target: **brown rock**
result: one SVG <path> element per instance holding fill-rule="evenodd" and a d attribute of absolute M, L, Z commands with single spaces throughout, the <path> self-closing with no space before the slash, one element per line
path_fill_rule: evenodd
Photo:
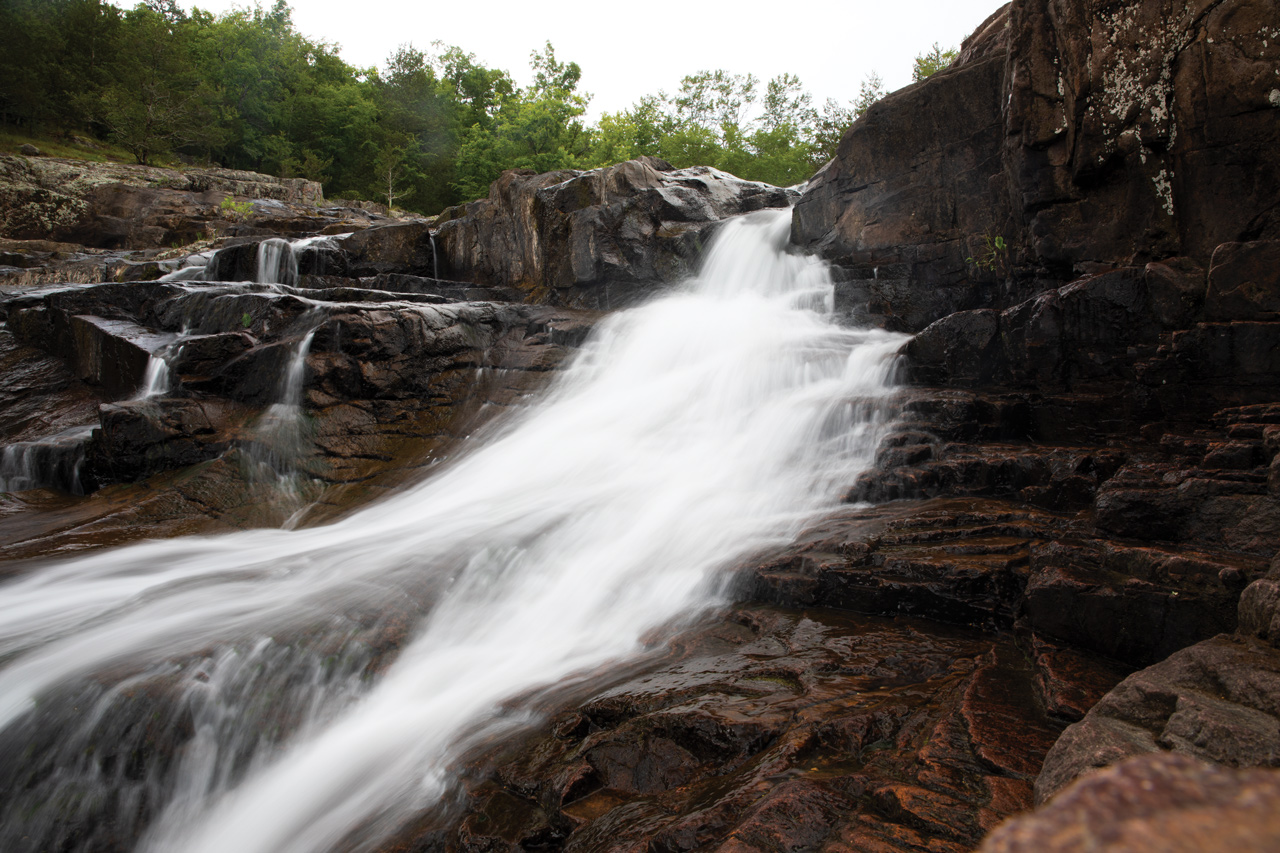
<path fill-rule="evenodd" d="M 1280 286 L 1277 281 L 1280 264 L 1280 239 L 1247 243 L 1228 243 L 1218 246 L 1214 251 L 1209 273 L 1205 310 L 1206 317 L 1211 320 L 1247 320 L 1280 319 Z"/>
<path fill-rule="evenodd" d="M 705 166 L 676 171 L 663 161 L 648 157 L 589 172 L 562 171 L 541 175 L 509 170 L 493 184 L 488 198 L 445 212 L 437 232 L 442 274 L 486 284 L 516 287 L 532 300 L 589 307 L 619 308 L 645 293 L 687 277 L 696 268 L 711 225 L 727 217 L 760 209 L 785 207 L 791 200 L 787 190 L 742 180 Z"/>
<path fill-rule="evenodd" d="M 1009 821 L 990 835 L 980 849 L 982 853 L 1078 853 L 1100 851 L 1111 853 L 1144 853 L 1155 850 L 1191 853 L 1214 850 L 1262 853 L 1280 848 L 1280 770 L 1232 770 L 1177 755 L 1139 756 L 1084 777 L 1033 814 Z"/>
<path fill-rule="evenodd" d="M 1049 752 L 1036 783 L 1036 798 L 1041 804 L 1083 773 L 1133 755 L 1168 750 L 1235 767 L 1280 766 L 1280 653 L 1270 646 L 1222 635 L 1179 651 L 1166 660 L 1129 676 L 1092 708 L 1082 721 L 1068 728 Z"/>

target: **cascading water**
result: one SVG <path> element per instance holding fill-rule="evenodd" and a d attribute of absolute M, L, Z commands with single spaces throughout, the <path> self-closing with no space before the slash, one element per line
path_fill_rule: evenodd
<path fill-rule="evenodd" d="M 0 587 L 0 786 L 12 792 L 0 816 L 0 848 L 17 851 L 63 848 L 67 821 L 137 837 L 139 850 L 237 853 L 368 850 L 448 791 L 450 767 L 468 748 L 528 721 L 516 696 L 571 682 L 643 650 L 647 641 L 724 603 L 728 565 L 786 540 L 837 502 L 839 494 L 869 463 L 888 416 L 893 356 L 902 336 L 837 328 L 823 316 L 832 288 L 821 263 L 787 252 L 788 212 L 755 213 L 721 228 L 701 277 L 683 292 L 607 318 L 547 395 L 477 450 L 416 487 L 330 526 L 302 531 L 256 530 L 218 538 L 155 542 L 39 568 Z"/>
<path fill-rule="evenodd" d="M 258 244 L 255 282 L 265 284 L 275 283 L 291 285 L 296 282 L 298 273 L 294 249 L 290 242 L 282 239 L 270 238 Z"/>
<path fill-rule="evenodd" d="M 178 335 L 177 339 L 151 354 L 142 382 L 133 400 L 146 400 L 165 395 L 173 390 L 174 377 L 171 364 L 180 359 L 182 354 L 183 342 L 190 334 L 185 327 Z"/>
<path fill-rule="evenodd" d="M 44 438 L 11 444 L 0 450 L 0 492 L 20 491 L 39 488 L 54 488 L 77 495 L 85 494 L 80 473 L 86 456 L 85 446 L 96 424 L 74 427 Z"/>
<path fill-rule="evenodd" d="M 307 358 L 317 329 L 313 328 L 302 336 L 291 355 L 282 375 L 278 400 L 263 413 L 254 427 L 251 441 L 245 451 L 245 456 L 250 482 L 270 489 L 283 508 L 288 510 L 290 519 L 296 523 L 295 517 L 305 504 L 304 477 L 297 466 L 306 446 L 307 417 L 302 404 Z M 294 526 L 287 522 L 286 527 Z"/>

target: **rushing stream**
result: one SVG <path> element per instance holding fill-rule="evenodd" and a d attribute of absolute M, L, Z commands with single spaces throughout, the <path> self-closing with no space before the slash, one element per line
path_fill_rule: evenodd
<path fill-rule="evenodd" d="M 607 318 L 545 396 L 491 435 L 484 446 L 410 489 L 327 527 L 154 542 L 37 567 L 0 586 L 0 786 L 0 850 L 103 849 L 232 853 L 369 850 L 449 790 L 451 766 L 467 749 L 530 721 L 521 699 L 549 686 L 583 680 L 724 602 L 730 564 L 788 540 L 838 498 L 870 460 L 888 414 L 893 356 L 902 336 L 839 328 L 826 319 L 832 285 L 822 263 L 786 251 L 789 211 L 753 214 L 725 225 L 709 253 L 704 274 L 679 292 Z"/>

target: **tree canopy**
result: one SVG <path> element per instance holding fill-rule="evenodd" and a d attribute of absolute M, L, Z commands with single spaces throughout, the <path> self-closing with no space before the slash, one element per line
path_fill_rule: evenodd
<path fill-rule="evenodd" d="M 382 68 L 357 69 L 344 62 L 335 46 L 298 33 L 286 0 L 213 15 L 198 8 L 188 14 L 173 0 L 144 0 L 126 11 L 102 0 L 5 0 L 0 5 L 0 123 L 35 133 L 81 133 L 113 141 L 140 162 L 183 160 L 321 181 L 330 197 L 367 198 L 428 213 L 482 195 L 504 169 L 595 168 L 646 154 L 661 157 L 678 166 L 709 165 L 747 178 L 786 186 L 805 180 L 832 155 L 844 130 L 883 90 L 875 75 L 864 82 L 857 99 L 843 105 L 831 99 L 818 108 L 798 78 L 787 73 L 766 81 L 720 69 L 691 73 L 673 94 L 657 92 L 588 126 L 584 118 L 592 96 L 579 88 L 583 72 L 577 63 L 559 58 L 550 42 L 530 55 L 531 85 L 520 87 L 506 70 L 488 67 L 464 49 L 435 42 L 426 50 L 405 43 L 393 51 Z"/>

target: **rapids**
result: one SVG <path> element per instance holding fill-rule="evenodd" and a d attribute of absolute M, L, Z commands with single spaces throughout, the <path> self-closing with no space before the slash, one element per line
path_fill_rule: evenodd
<path fill-rule="evenodd" d="M 871 459 L 892 410 L 894 354 L 905 338 L 883 331 L 841 329 L 828 320 L 832 284 L 824 264 L 788 250 L 790 211 L 768 211 L 730 221 L 717 234 L 700 277 L 678 291 L 606 318 L 545 395 L 489 434 L 482 448 L 445 466 L 416 486 L 326 527 L 300 530 L 254 530 L 221 537 L 159 541 L 29 568 L 0 587 L 0 786 L 11 793 L 0 807 L 0 847 L 6 851 L 110 848 L 197 853 L 281 853 L 370 849 L 450 791 L 451 768 L 469 748 L 530 722 L 529 695 L 583 679 L 662 642 L 663 635 L 726 603 L 733 564 L 790 538 L 835 503 Z"/>

